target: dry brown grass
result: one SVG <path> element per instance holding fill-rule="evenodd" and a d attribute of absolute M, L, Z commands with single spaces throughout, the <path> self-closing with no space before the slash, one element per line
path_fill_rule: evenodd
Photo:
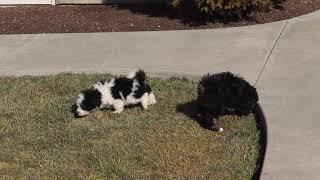
<path fill-rule="evenodd" d="M 157 97 L 158 104 L 151 106 L 147 112 L 138 107 L 127 109 L 121 114 L 112 114 L 110 110 L 100 111 L 81 119 L 75 119 L 69 110 L 78 92 L 92 83 L 109 75 L 80 75 L 64 74 L 55 76 L 35 77 L 0 77 L 0 147 L 0 178 L 23 178 L 34 179 L 38 178 L 59 179 L 95 179 L 99 178 L 118 179 L 156 179 L 160 178 L 217 179 L 250 179 L 255 171 L 259 147 L 259 133 L 253 116 L 243 117 L 228 116 L 221 118 L 218 122 L 227 130 L 222 133 L 211 132 L 200 127 L 197 122 L 182 113 L 176 111 L 177 105 L 189 102 L 195 98 L 196 83 L 177 79 L 166 80 L 154 79 L 149 80 Z"/>

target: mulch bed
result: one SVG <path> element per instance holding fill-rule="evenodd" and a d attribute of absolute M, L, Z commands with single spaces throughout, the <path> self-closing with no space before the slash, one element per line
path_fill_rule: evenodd
<path fill-rule="evenodd" d="M 203 29 L 242 26 L 265 23 L 277 21 L 286 19 L 309 13 L 320 9 L 320 0 L 287 0 L 282 5 L 282 7 L 274 9 L 269 12 L 259 13 L 254 13 L 247 19 L 242 20 L 224 19 L 206 19 L 188 16 L 186 12 L 176 10 L 166 5 L 161 4 L 125 6 L 109 5 L 62 5 L 52 6 L 46 5 L 28 6 L 0 7 L 0 34 L 42 33 L 68 33 L 72 32 L 76 33 L 85 32 L 111 32 L 134 31 L 184 30 L 187 29 Z"/>

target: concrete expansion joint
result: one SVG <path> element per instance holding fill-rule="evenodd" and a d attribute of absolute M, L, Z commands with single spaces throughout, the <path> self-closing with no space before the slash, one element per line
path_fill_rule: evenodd
<path fill-rule="evenodd" d="M 257 78 L 254 84 L 255 87 L 260 78 L 267 64 L 268 63 L 273 52 L 280 39 L 285 31 L 288 24 L 288 20 L 286 20 L 279 33 L 275 41 L 274 42 L 272 47 L 270 51 L 267 56 L 266 60 L 265 61 Z"/>

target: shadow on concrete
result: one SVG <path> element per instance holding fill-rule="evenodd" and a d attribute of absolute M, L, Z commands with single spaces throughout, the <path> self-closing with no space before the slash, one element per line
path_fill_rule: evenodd
<path fill-rule="evenodd" d="M 254 180 L 259 180 L 261 175 L 267 144 L 267 129 L 266 120 L 262 109 L 260 104 L 258 103 L 253 113 L 255 117 L 256 123 L 258 129 L 261 133 L 259 141 L 260 148 L 259 149 L 259 155 L 256 162 L 256 169 L 254 174 L 251 179 Z M 202 127 L 206 129 L 208 129 L 204 123 L 199 119 L 198 120 L 196 112 L 197 107 L 196 104 L 196 100 L 192 100 L 192 101 L 186 103 L 180 104 L 177 105 L 176 110 L 177 112 L 182 113 L 193 120 L 197 122 Z"/>

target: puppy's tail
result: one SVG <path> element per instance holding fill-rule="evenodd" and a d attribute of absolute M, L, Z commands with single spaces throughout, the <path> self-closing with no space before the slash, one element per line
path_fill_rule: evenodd
<path fill-rule="evenodd" d="M 132 73 L 131 73 L 127 76 L 128 78 L 137 80 L 140 84 L 143 84 L 145 82 L 146 76 L 144 71 L 140 69 L 138 70 L 137 70 Z"/>

